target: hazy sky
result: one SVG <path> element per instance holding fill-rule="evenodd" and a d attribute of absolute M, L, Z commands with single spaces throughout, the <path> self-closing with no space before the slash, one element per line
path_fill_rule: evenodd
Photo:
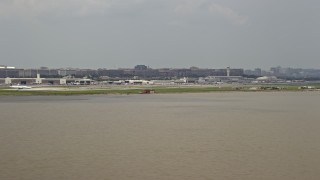
<path fill-rule="evenodd" d="M 53 67 L 108 68 L 131 67 L 138 64 L 144 64 L 154 68 L 167 67 L 185 67 L 196 66 L 204 68 L 221 68 L 227 66 L 245 68 L 261 67 L 267 69 L 271 66 L 275 66 L 311 68 L 320 68 L 320 0 L 314 0 L 0 0 L 0 64 L 19 67 L 35 67 L 46 66 Z"/>

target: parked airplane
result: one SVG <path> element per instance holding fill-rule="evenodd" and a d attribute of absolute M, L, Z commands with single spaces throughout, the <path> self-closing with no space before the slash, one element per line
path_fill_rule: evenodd
<path fill-rule="evenodd" d="M 17 84 L 19 85 L 11 85 L 10 88 L 19 89 L 29 89 L 33 88 L 29 86 L 24 86 Z"/>

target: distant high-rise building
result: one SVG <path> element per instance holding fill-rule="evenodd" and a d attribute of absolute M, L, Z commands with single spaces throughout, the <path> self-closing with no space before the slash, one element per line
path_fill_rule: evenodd
<path fill-rule="evenodd" d="M 133 68 L 136 70 L 146 70 L 149 68 L 145 65 L 137 65 Z"/>

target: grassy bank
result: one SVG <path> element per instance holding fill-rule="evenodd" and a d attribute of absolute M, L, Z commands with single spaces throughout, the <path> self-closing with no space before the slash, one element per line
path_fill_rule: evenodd
<path fill-rule="evenodd" d="M 219 92 L 241 91 L 245 92 L 268 91 L 303 91 L 299 87 L 301 86 L 284 85 L 282 86 L 260 86 L 256 89 L 252 86 L 228 86 L 222 87 L 194 86 L 186 87 L 188 86 L 163 87 L 134 87 L 126 88 L 122 87 L 114 88 L 93 88 L 73 89 L 75 88 L 56 90 L 36 90 L 36 88 L 31 90 L 24 90 L 4 89 L 0 89 L 0 96 L 18 96 L 22 95 L 22 96 L 45 95 L 83 95 L 106 94 L 137 94 L 141 93 L 145 89 L 153 89 L 157 94 L 174 93 L 196 93 Z M 315 87 L 320 89 L 320 86 Z"/>
<path fill-rule="evenodd" d="M 23 90 L 0 90 L 0 95 L 4 96 L 7 95 L 17 96 L 18 95 L 22 95 L 26 96 L 31 95 L 84 95 L 105 94 L 138 94 L 142 93 L 143 89 L 137 89 L 131 88 L 133 89 L 101 89 L 79 90 L 59 90 L 51 91 Z M 220 88 L 222 89 L 216 88 L 152 88 L 155 92 L 156 93 L 162 93 L 160 94 L 169 93 L 197 93 L 206 92 L 225 91 L 230 91 L 233 89 L 229 88 Z"/>

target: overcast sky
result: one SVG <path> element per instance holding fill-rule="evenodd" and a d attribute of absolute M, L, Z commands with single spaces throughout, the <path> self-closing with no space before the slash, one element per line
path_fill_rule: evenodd
<path fill-rule="evenodd" d="M 132 67 L 138 64 L 144 64 L 153 68 L 170 67 L 184 67 L 197 66 L 203 68 L 220 68 L 228 66 L 236 68 L 251 68 L 260 67 L 266 69 L 272 66 L 311 68 L 320 68 L 320 0 L 314 0 L 0 0 L 0 64 L 19 67 L 38 67 L 42 66 L 55 67 L 108 68 Z"/>

